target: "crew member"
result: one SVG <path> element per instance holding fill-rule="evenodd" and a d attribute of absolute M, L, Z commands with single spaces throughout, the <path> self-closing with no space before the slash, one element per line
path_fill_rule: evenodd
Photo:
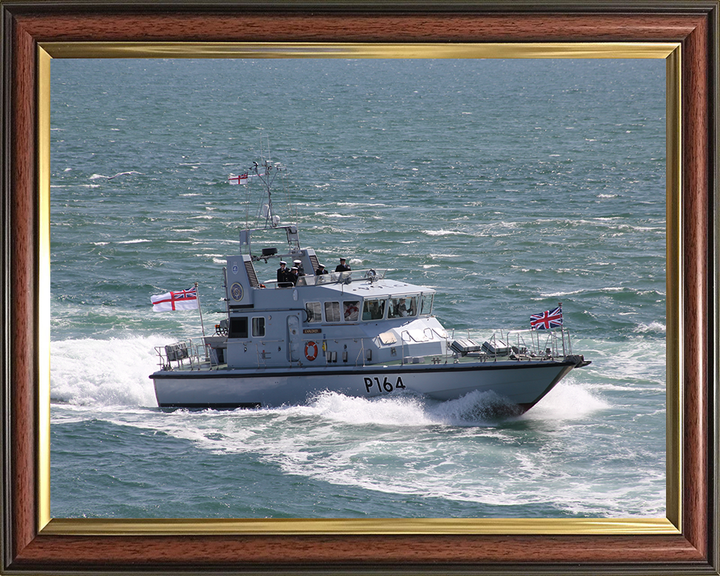
<path fill-rule="evenodd" d="M 288 277 L 288 281 L 295 285 L 297 284 L 299 276 L 299 272 L 297 267 L 293 266 L 291 269 Z"/>
<path fill-rule="evenodd" d="M 285 261 L 280 261 L 280 267 L 277 271 L 277 282 L 282 283 L 290 281 L 288 278 L 289 274 L 289 270 L 287 269 L 287 265 Z"/>
<path fill-rule="evenodd" d="M 294 266 L 297 267 L 298 272 L 298 276 L 305 276 L 304 270 L 303 268 L 302 261 L 298 259 L 293 261 Z"/>
<path fill-rule="evenodd" d="M 408 314 L 406 303 L 406 299 L 402 298 L 404 299 L 401 299 L 396 312 L 400 317 L 406 317 Z"/>
<path fill-rule="evenodd" d="M 350 266 L 346 264 L 346 258 L 342 257 L 341 256 L 340 261 L 335 270 L 335 272 L 342 272 L 349 271 L 351 270 Z"/>
<path fill-rule="evenodd" d="M 316 270 L 315 274 L 318 275 L 328 274 L 328 272 L 323 264 L 319 264 L 317 269 Z"/>

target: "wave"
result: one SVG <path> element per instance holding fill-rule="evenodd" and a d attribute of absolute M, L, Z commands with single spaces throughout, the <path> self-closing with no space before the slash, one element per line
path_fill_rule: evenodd
<path fill-rule="evenodd" d="M 358 217 L 354 214 L 345 214 L 335 213 L 317 212 L 316 215 L 319 216 L 323 216 L 329 218 L 355 218 Z"/>
<path fill-rule="evenodd" d="M 564 291 L 544 292 L 539 293 L 541 298 L 552 298 L 581 295 L 587 296 L 591 296 L 607 294 L 624 294 L 642 296 L 651 296 L 661 298 L 665 298 L 665 293 L 657 290 L 644 290 L 635 288 L 618 286 L 610 286 L 601 288 L 590 288 Z"/>
<path fill-rule="evenodd" d="M 534 408 L 523 415 L 523 419 L 531 421 L 547 421 L 558 422 L 566 420 L 575 420 L 585 418 L 595 412 L 607 409 L 611 406 L 609 402 L 586 386 L 579 385 L 570 379 L 559 383 Z"/>
<path fill-rule="evenodd" d="M 446 230 L 443 229 L 439 230 L 424 230 L 423 233 L 429 236 L 449 236 L 453 235 L 462 236 L 466 236 L 470 235 L 467 232 L 451 230 Z"/>
<path fill-rule="evenodd" d="M 88 179 L 92 180 L 103 179 L 111 180 L 118 177 L 122 176 L 140 174 L 142 173 L 135 171 L 126 171 L 124 172 L 120 172 L 115 174 L 111 176 L 108 176 L 100 174 L 94 174 Z"/>
<path fill-rule="evenodd" d="M 152 381 L 147 377 L 158 368 L 158 359 L 153 347 L 166 344 L 171 338 L 164 336 L 152 336 L 105 340 L 91 339 L 74 339 L 51 342 L 51 401 L 82 405 L 105 406 L 112 405 L 157 407 Z"/>
<path fill-rule="evenodd" d="M 350 397 L 334 392 L 322 392 L 312 399 L 307 406 L 298 409 L 304 414 L 336 421 L 355 426 L 363 426 L 371 424 L 406 427 L 427 426 L 488 426 L 498 417 L 516 413 L 516 407 L 493 393 L 472 392 L 456 400 L 439 402 L 413 395 L 404 395 L 393 398 L 370 399 L 358 397 Z"/>
<path fill-rule="evenodd" d="M 337 206 L 356 207 L 362 208 L 379 207 L 389 207 L 389 204 L 375 203 L 368 203 L 364 202 L 360 203 L 348 202 L 337 202 Z"/>
<path fill-rule="evenodd" d="M 517 506 L 546 502 L 553 493 L 561 508 L 570 508 L 582 501 L 578 514 L 607 506 L 607 495 L 601 492 L 578 499 L 578 488 L 558 490 L 558 486 L 566 483 L 570 474 L 552 467 L 552 461 L 575 452 L 569 444 L 564 452 L 540 450 L 517 443 L 526 435 L 525 426 L 549 425 L 557 429 L 562 421 L 585 418 L 592 412 L 606 408 L 607 404 L 575 383 L 560 384 L 557 395 L 550 394 L 534 408 L 535 416 L 497 416 L 510 407 L 493 394 L 472 393 L 455 401 L 437 402 L 414 396 L 372 399 L 349 397 L 333 392 L 322 392 L 303 406 L 225 412 L 178 411 L 150 419 L 135 411 L 116 419 L 118 426 L 134 422 L 142 427 L 190 441 L 197 447 L 217 454 L 259 457 L 261 461 L 278 466 L 284 474 L 308 478 L 328 484 L 380 492 L 475 503 L 491 506 Z M 552 477 L 547 476 L 549 467 L 555 471 Z"/>
<path fill-rule="evenodd" d="M 120 244 L 130 244 L 143 243 L 152 242 L 151 240 L 147 239 L 134 239 L 132 240 L 118 241 L 115 243 Z"/>
<path fill-rule="evenodd" d="M 666 325 L 659 322 L 655 321 L 648 323 L 641 323 L 633 330 L 637 333 L 646 334 L 659 333 L 666 334 Z"/>

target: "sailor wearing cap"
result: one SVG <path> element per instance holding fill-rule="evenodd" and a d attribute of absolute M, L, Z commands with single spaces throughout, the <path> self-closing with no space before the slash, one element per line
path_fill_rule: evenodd
<path fill-rule="evenodd" d="M 350 266 L 346 264 L 346 258 L 342 257 L 340 258 L 340 262 L 336 267 L 335 272 L 340 272 L 349 271 L 351 270 Z"/>
<path fill-rule="evenodd" d="M 288 281 L 292 282 L 293 286 L 297 284 L 299 275 L 299 271 L 297 266 L 293 266 L 290 271 L 290 272 L 288 276 Z"/>
<path fill-rule="evenodd" d="M 298 259 L 297 259 L 293 261 L 294 266 L 297 268 L 299 277 L 300 276 L 304 276 L 305 275 L 302 263 L 302 261 Z"/>
<path fill-rule="evenodd" d="M 280 267 L 277 271 L 277 283 L 287 282 L 292 281 L 288 278 L 289 276 L 289 271 L 287 268 L 287 263 L 284 261 L 280 261 Z"/>
<path fill-rule="evenodd" d="M 323 264 L 319 264 L 317 270 L 316 268 L 315 274 L 318 275 L 328 274 L 328 272 Z"/>

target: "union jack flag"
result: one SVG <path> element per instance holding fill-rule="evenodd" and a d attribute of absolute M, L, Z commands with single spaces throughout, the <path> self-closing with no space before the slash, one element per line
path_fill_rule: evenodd
<path fill-rule="evenodd" d="M 532 315 L 530 319 L 531 329 L 547 329 L 559 327 L 563 326 L 562 308 L 560 306 L 550 311 L 546 311 L 540 314 Z"/>
<path fill-rule="evenodd" d="M 153 311 L 169 311 L 195 309 L 199 308 L 198 303 L 197 288 L 193 287 L 188 289 L 174 292 L 170 292 L 160 295 L 151 296 L 151 301 L 153 305 Z"/>

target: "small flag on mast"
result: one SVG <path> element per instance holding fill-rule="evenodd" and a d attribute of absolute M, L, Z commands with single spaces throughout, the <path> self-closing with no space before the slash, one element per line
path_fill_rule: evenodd
<path fill-rule="evenodd" d="M 531 329 L 541 330 L 559 327 L 563 326 L 563 320 L 561 304 L 553 310 L 542 312 L 541 314 L 531 315 L 530 321 L 531 325 Z"/>
<path fill-rule="evenodd" d="M 153 306 L 153 311 L 157 312 L 181 310 L 199 309 L 197 290 L 197 286 L 192 288 L 175 292 L 169 292 L 164 294 L 151 296 L 151 302 Z"/>
<path fill-rule="evenodd" d="M 228 180 L 231 185 L 237 185 L 241 184 L 246 185 L 248 182 L 248 174 L 247 172 L 238 176 L 232 175 L 228 178 Z"/>

